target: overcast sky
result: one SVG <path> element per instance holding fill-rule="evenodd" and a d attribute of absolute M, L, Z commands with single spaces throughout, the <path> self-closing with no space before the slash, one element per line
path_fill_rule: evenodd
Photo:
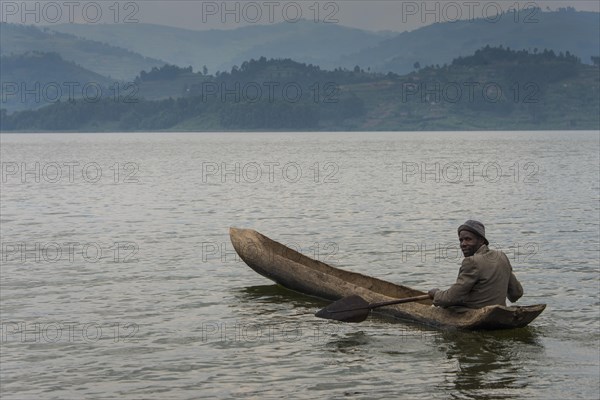
<path fill-rule="evenodd" d="M 525 13 L 518 17 L 512 13 L 499 17 L 496 13 L 501 9 L 525 9 L 536 5 L 543 10 L 571 6 L 578 10 L 600 12 L 600 0 L 563 1 L 559 0 L 525 1 L 506 0 L 484 1 L 469 0 L 413 1 L 346 0 L 336 1 L 297 0 L 293 1 L 282 0 L 219 0 L 215 1 L 193 0 L 182 1 L 152 0 L 124 1 L 103 0 L 89 1 L 12 1 L 0 0 L 1 21 L 6 22 L 19 22 L 29 24 L 51 25 L 57 23 L 75 22 L 80 23 L 151 23 L 198 30 L 213 29 L 228 29 L 255 24 L 267 24 L 279 22 L 293 22 L 301 18 L 321 23 L 333 23 L 375 31 L 381 30 L 406 31 L 437 22 L 450 22 L 458 19 L 485 18 L 492 22 L 499 18 L 520 18 L 514 22 L 535 22 L 535 13 Z"/>

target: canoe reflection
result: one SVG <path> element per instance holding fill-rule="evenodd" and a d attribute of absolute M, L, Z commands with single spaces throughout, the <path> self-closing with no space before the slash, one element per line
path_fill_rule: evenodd
<path fill-rule="evenodd" d="M 545 350 L 532 327 L 527 328 L 488 332 L 444 331 L 435 339 L 439 348 L 445 351 L 448 360 L 455 360 L 457 365 L 445 375 L 450 380 L 457 392 L 453 394 L 451 398 L 488 399 L 502 399 L 513 398 L 529 384 L 529 374 L 523 367 L 526 358 L 537 358 Z"/>
<path fill-rule="evenodd" d="M 272 284 L 268 285 L 260 285 L 240 288 L 236 294 L 245 302 L 261 302 L 277 304 L 288 304 L 294 307 L 303 307 L 314 308 L 323 307 L 331 302 L 302 294 L 288 289 L 287 289 L 280 285 L 276 284 Z"/>

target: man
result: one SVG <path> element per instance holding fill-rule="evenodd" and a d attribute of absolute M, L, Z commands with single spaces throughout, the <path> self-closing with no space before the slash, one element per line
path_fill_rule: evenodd
<path fill-rule="evenodd" d="M 431 289 L 428 293 L 433 300 L 434 305 L 444 307 L 457 306 L 457 311 L 463 307 L 472 308 L 479 308 L 491 305 L 506 305 L 506 297 L 512 302 L 517 301 L 523 294 L 523 288 L 513 273 L 511 265 L 507 257 L 503 252 L 488 249 L 489 243 L 485 236 L 485 227 L 480 221 L 468 220 L 458 228 L 460 247 L 465 257 L 460 268 L 457 280 L 449 289 L 442 291 L 438 289 Z"/>

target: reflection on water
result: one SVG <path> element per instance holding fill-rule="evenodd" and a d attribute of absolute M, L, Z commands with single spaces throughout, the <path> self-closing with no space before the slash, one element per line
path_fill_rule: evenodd
<path fill-rule="evenodd" d="M 371 336 L 362 331 L 354 331 L 356 332 L 351 332 L 339 337 L 329 340 L 327 344 L 327 348 L 331 351 L 336 352 L 346 353 L 350 352 L 352 353 L 356 353 L 358 348 L 368 345 L 373 340 Z"/>
<path fill-rule="evenodd" d="M 438 336 L 436 343 L 440 350 L 444 351 L 447 359 L 456 362 L 455 377 L 449 371 L 447 375 L 453 382 L 456 393 L 452 393 L 454 398 L 485 399 L 507 399 L 514 398 L 515 394 L 527 388 L 528 382 L 528 372 L 524 366 L 523 358 L 533 358 L 544 353 L 544 348 L 533 328 L 526 328 L 492 332 L 484 331 L 476 332 L 454 331 L 444 331 Z"/>
<path fill-rule="evenodd" d="M 298 306 L 307 307 L 320 307 L 329 303 L 330 302 L 290 290 L 278 284 L 273 284 L 269 285 L 257 285 L 240 288 L 238 292 L 240 300 L 250 302 L 281 303 Z"/>

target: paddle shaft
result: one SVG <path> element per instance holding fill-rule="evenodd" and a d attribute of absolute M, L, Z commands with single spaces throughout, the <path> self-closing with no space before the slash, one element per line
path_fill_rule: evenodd
<path fill-rule="evenodd" d="M 388 301 L 369 304 L 367 309 L 372 309 L 385 306 L 405 303 L 418 301 L 430 299 L 430 295 L 419 295 L 421 296 L 417 296 Z"/>
<path fill-rule="evenodd" d="M 375 303 L 369 303 L 364 299 L 356 294 L 337 301 L 331 304 L 327 307 L 321 310 L 315 314 L 317 317 L 347 322 L 363 322 L 368 316 L 371 309 L 391 305 L 426 300 L 430 298 L 429 295 L 424 295 L 386 301 Z"/>

